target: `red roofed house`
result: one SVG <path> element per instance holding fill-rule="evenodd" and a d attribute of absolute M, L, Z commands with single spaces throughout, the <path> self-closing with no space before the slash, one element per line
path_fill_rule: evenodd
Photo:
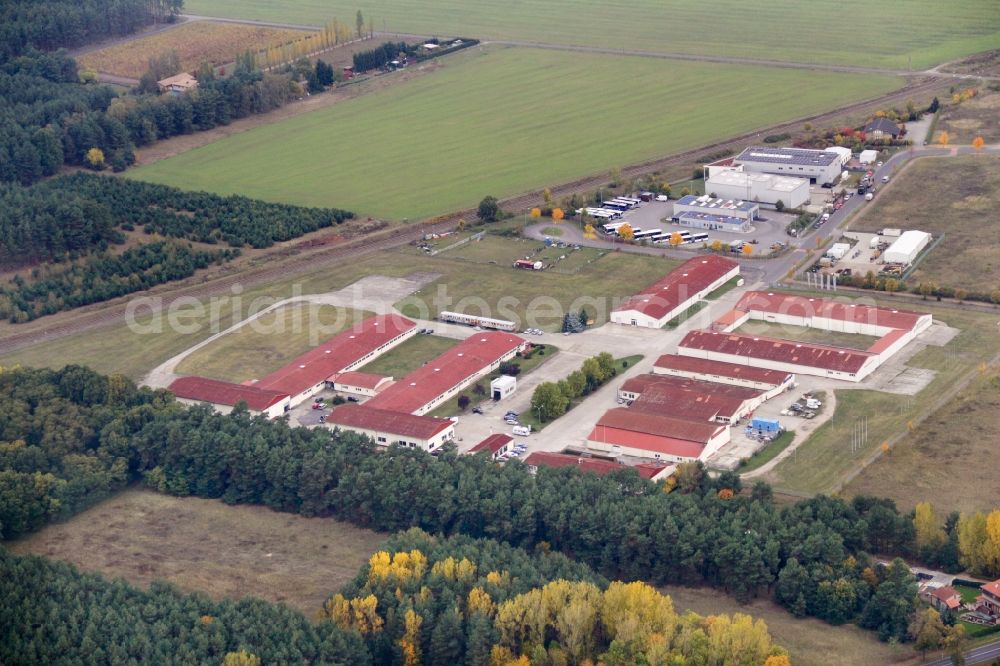
<path fill-rule="evenodd" d="M 368 318 L 301 355 L 280 369 L 268 375 L 253 385 L 259 388 L 285 392 L 291 396 L 291 405 L 295 406 L 319 392 L 335 380 L 335 376 L 360 367 L 417 333 L 416 324 L 408 318 L 397 315 L 376 315 Z"/>
<path fill-rule="evenodd" d="M 765 399 L 769 399 L 788 389 L 794 383 L 795 377 L 794 373 L 783 371 L 673 354 L 667 354 L 662 356 L 654 363 L 653 374 L 682 377 L 757 389 L 765 392 Z"/>
<path fill-rule="evenodd" d="M 663 278 L 627 300 L 611 312 L 611 321 L 620 324 L 653 328 L 660 328 L 739 273 L 739 264 L 733 260 L 715 255 L 702 255 L 689 260 Z"/>
<path fill-rule="evenodd" d="M 372 397 L 394 383 L 392 377 L 355 371 L 348 371 L 336 375 L 333 384 L 334 390 L 347 393 L 351 393 L 367 397 Z"/>
<path fill-rule="evenodd" d="M 593 473 L 600 476 L 625 469 L 635 469 L 642 478 L 654 481 L 658 481 L 668 477 L 675 471 L 676 466 L 651 463 L 643 463 L 634 466 L 630 466 L 607 460 L 580 457 L 561 453 L 539 452 L 533 452 L 527 456 L 524 462 L 532 473 L 536 473 L 539 467 L 555 468 L 574 467 L 584 472 Z"/>
<path fill-rule="evenodd" d="M 454 422 L 446 419 L 395 412 L 362 405 L 347 404 L 335 408 L 326 418 L 326 427 L 346 429 L 370 437 L 380 446 L 398 444 L 428 451 L 433 451 L 454 439 Z"/>
<path fill-rule="evenodd" d="M 425 414 L 482 377 L 499 368 L 501 363 L 514 357 L 525 345 L 524 339 L 509 333 L 491 331 L 475 333 L 462 342 L 411 373 L 369 400 L 366 404 L 377 408 L 413 414 Z"/>
<path fill-rule="evenodd" d="M 648 374 L 632 378 L 623 383 L 619 390 L 619 398 L 634 401 L 630 409 L 645 413 L 679 417 L 695 420 L 734 423 L 758 408 L 765 400 L 765 393 L 756 389 L 725 384 L 719 384 L 686 378 Z"/>
<path fill-rule="evenodd" d="M 690 420 L 668 416 L 644 413 L 629 409 L 617 408 L 606 411 L 588 436 L 588 446 L 594 449 L 627 456 L 656 459 L 667 462 L 681 462 L 707 458 L 730 440 L 729 427 L 723 424 Z"/>
<path fill-rule="evenodd" d="M 290 398 L 286 393 L 261 389 L 255 386 L 248 386 L 194 376 L 179 378 L 172 383 L 169 388 L 181 403 L 188 404 L 208 403 L 221 413 L 229 413 L 235 405 L 241 402 L 245 403 L 249 411 L 271 418 L 275 418 L 284 414 L 290 408 Z"/>
<path fill-rule="evenodd" d="M 951 611 L 957 611 L 962 605 L 961 595 L 952 586 L 945 586 L 938 584 L 926 584 L 920 587 L 919 594 L 920 598 L 940 612 Z"/>
<path fill-rule="evenodd" d="M 976 602 L 976 610 L 985 613 L 994 617 L 995 621 L 1000 622 L 1000 579 L 981 585 L 982 594 L 977 597 Z"/>
<path fill-rule="evenodd" d="M 496 460 L 513 448 L 513 437 L 502 433 L 497 433 L 489 436 L 477 444 L 468 451 L 469 454 L 475 454 L 481 451 L 489 451 L 492 459 Z"/>
<path fill-rule="evenodd" d="M 805 374 L 858 382 L 877 368 L 880 363 L 879 355 L 863 351 L 771 338 L 703 330 L 693 330 L 682 339 L 677 352 L 685 356 Z"/>

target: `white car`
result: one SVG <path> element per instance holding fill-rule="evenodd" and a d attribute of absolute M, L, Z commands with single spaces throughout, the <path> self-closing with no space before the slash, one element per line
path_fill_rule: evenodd
<path fill-rule="evenodd" d="M 662 194 L 656 196 L 656 201 L 660 202 L 664 202 L 669 200 L 669 196 Z"/>

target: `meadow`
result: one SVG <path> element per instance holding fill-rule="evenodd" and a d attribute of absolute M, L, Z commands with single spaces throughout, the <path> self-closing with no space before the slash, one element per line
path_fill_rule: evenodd
<path fill-rule="evenodd" d="M 237 55 L 247 50 L 260 51 L 298 39 L 307 33 L 302 31 L 201 21 L 196 21 L 179 27 L 131 41 L 123 42 L 81 55 L 78 60 L 83 68 L 124 77 L 139 78 L 147 70 L 149 59 L 163 56 L 173 51 L 177 53 L 183 71 L 193 72 L 203 63 L 219 66 L 235 62 Z"/>
<path fill-rule="evenodd" d="M 434 35 L 458 35 L 488 39 L 513 39 L 534 42 L 634 49 L 661 52 L 746 57 L 828 64 L 922 69 L 996 46 L 1000 37 L 1000 16 L 991 0 L 956 0 L 944 3 L 933 0 L 898 0 L 876 4 L 862 0 L 844 0 L 834 3 L 776 0 L 765 3 L 749 3 L 738 0 L 716 0 L 710 4 L 691 0 L 522 0 L 513 4 L 474 0 L 371 0 L 363 5 L 343 0 L 287 0 L 279 4 L 268 0 L 187 0 L 185 10 L 194 14 L 320 25 L 335 17 L 353 26 L 359 5 L 376 30 Z M 893 29 L 893 24 L 905 21 L 906 29 Z"/>
<path fill-rule="evenodd" d="M 315 111 L 234 135 L 174 157 L 129 171 L 131 177 L 193 189 L 315 206 L 333 205 L 389 219 L 415 219 L 475 206 L 485 194 L 503 197 L 675 152 L 885 93 L 903 84 L 899 77 L 843 74 L 751 66 L 738 66 L 513 48 L 493 47 L 471 50 L 442 60 L 446 66 L 425 76 Z"/>
<path fill-rule="evenodd" d="M 951 157 L 921 158 L 910 163 L 878 197 L 871 208 L 851 226 L 851 230 L 876 232 L 885 227 L 922 230 L 930 233 L 936 238 L 944 236 L 943 240 L 922 257 L 906 281 L 913 286 L 923 282 L 978 292 L 989 293 L 1000 285 L 1000 243 L 994 234 L 984 233 L 984 224 L 990 220 L 1000 203 L 1000 155 L 984 153 Z"/>

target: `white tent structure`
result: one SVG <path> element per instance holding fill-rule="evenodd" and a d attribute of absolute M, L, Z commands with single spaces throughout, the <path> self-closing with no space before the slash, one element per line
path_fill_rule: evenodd
<path fill-rule="evenodd" d="M 887 248 L 883 256 L 885 263 L 894 263 L 908 265 L 912 263 L 923 249 L 929 244 L 932 238 L 931 234 L 922 231 L 910 230 L 905 232 Z"/>
<path fill-rule="evenodd" d="M 860 153 L 859 160 L 860 164 L 869 164 L 874 163 L 877 159 L 878 152 L 874 150 L 865 150 Z"/>

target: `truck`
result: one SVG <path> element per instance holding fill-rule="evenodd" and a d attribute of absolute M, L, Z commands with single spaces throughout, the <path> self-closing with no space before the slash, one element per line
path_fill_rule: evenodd
<path fill-rule="evenodd" d="M 543 263 L 540 261 L 522 260 L 517 260 L 513 263 L 514 268 L 530 270 L 541 270 L 543 267 Z"/>
<path fill-rule="evenodd" d="M 513 427 L 512 430 L 513 435 L 520 436 L 529 436 L 531 433 L 531 425 L 519 425 Z"/>

